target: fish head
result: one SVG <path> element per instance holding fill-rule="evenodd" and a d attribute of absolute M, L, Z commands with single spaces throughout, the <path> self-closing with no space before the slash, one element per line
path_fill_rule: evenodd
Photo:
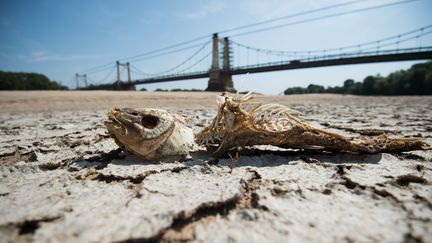
<path fill-rule="evenodd" d="M 143 155 L 152 151 L 165 141 L 167 137 L 171 134 L 174 126 L 175 117 L 166 111 L 166 110 L 145 108 L 141 109 L 125 108 L 121 109 L 115 108 L 106 113 L 109 120 L 104 122 L 105 125 L 110 135 L 119 146 L 133 152 Z"/>

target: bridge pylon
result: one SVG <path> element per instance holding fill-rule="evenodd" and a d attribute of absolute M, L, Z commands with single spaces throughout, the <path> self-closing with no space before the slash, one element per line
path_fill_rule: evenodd
<path fill-rule="evenodd" d="M 227 37 L 224 38 L 223 43 L 223 65 L 222 70 L 219 66 L 219 40 L 218 35 L 216 32 L 213 36 L 212 62 L 212 64 L 209 72 L 209 76 L 208 86 L 206 91 L 224 91 L 233 92 L 235 91 L 233 85 L 232 77 L 229 71 L 230 69 L 230 54 L 231 54 L 229 45 L 229 41 Z"/>
<path fill-rule="evenodd" d="M 119 90 L 136 90 L 134 83 L 133 85 L 132 83 L 130 69 L 130 63 L 128 62 L 123 64 L 118 61 L 116 61 L 117 74 L 116 89 Z M 123 67 L 127 69 L 128 79 L 128 81 L 126 82 L 122 82 L 121 80 L 121 76 L 120 67 Z"/>
<path fill-rule="evenodd" d="M 80 88 L 80 81 L 83 80 L 84 82 L 84 87 L 88 87 L 87 75 L 86 74 L 82 74 L 76 73 L 75 77 L 76 83 L 76 90 L 79 90 Z"/>

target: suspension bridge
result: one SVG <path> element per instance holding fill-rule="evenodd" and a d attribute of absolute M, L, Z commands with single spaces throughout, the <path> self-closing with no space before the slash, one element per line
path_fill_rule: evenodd
<path fill-rule="evenodd" d="M 317 50 L 296 51 L 276 50 L 249 46 L 233 40 L 237 36 L 253 33 L 261 30 L 251 31 L 229 36 L 219 36 L 225 32 L 243 28 L 243 27 L 233 29 L 198 38 L 192 41 L 205 40 L 204 42 L 184 47 L 180 47 L 187 42 L 174 45 L 172 50 L 168 51 L 164 49 L 157 50 L 130 58 L 129 62 L 116 61 L 115 64 L 110 64 L 90 70 L 90 72 L 108 71 L 108 75 L 100 81 L 89 83 L 111 85 L 114 89 L 125 90 L 134 90 L 136 85 L 145 84 L 186 80 L 208 78 L 207 91 L 234 91 L 234 86 L 232 76 L 250 73 L 256 73 L 341 65 L 404 61 L 432 59 L 432 45 L 424 45 L 424 36 L 432 34 L 432 25 L 427 25 L 413 30 L 384 38 L 342 47 Z M 150 74 L 132 64 L 141 61 L 194 49 L 192 54 L 176 65 L 161 72 Z M 76 73 L 77 88 L 79 88 L 79 83 L 84 81 L 87 86 L 89 74 L 84 73 Z M 343 13 L 338 15 L 328 15 L 299 22 L 287 23 L 291 25 L 347 14 Z M 366 8 L 347 12 L 349 13 L 368 10 L 372 8 Z M 361 1 L 359 0 L 345 3 L 345 5 Z M 122 79 L 124 71 L 128 78 Z M 109 78 L 116 73 L 114 80 Z M 331 7 L 341 7 L 339 4 Z M 256 24 L 245 26 L 246 28 Z M 400 1 L 404 3 L 410 1 Z M 321 11 L 327 7 L 316 11 Z"/>

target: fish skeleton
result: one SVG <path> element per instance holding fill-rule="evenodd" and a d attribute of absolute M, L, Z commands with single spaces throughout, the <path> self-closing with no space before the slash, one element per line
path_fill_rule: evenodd
<path fill-rule="evenodd" d="M 223 95 L 217 97 L 218 108 L 218 112 L 212 123 L 204 128 L 197 134 L 195 139 L 198 144 L 205 145 L 213 156 L 220 156 L 226 153 L 230 149 L 237 147 L 251 146 L 256 145 L 271 145 L 286 148 L 316 149 L 330 151 L 375 153 L 382 152 L 400 152 L 414 150 L 422 150 L 429 149 L 429 145 L 423 139 L 417 138 L 391 138 L 386 135 L 359 138 L 352 140 L 340 134 L 313 127 L 306 122 L 302 121 L 293 115 L 299 112 L 279 104 L 263 104 L 252 101 L 253 97 L 251 93 L 238 98 L 232 96 L 225 92 Z"/>
<path fill-rule="evenodd" d="M 160 109 L 135 109 L 127 108 L 121 109 L 115 108 L 108 112 L 109 121 L 104 121 L 110 135 L 121 148 L 150 160 L 172 157 L 186 157 L 190 151 L 198 145 L 204 146 L 211 155 L 217 157 L 224 155 L 231 149 L 241 147 L 259 145 L 271 145 L 283 148 L 297 148 L 309 150 L 322 150 L 334 152 L 364 153 L 399 152 L 414 150 L 425 150 L 431 147 L 421 138 L 392 138 L 385 135 L 366 137 L 351 139 L 340 134 L 314 127 L 293 115 L 299 112 L 279 104 L 263 104 L 252 101 L 253 95 L 249 93 L 241 97 L 234 97 L 227 93 L 217 96 L 218 112 L 212 123 L 204 127 L 202 131 L 194 134 L 192 129 L 184 124 L 184 120 L 179 116 Z"/>

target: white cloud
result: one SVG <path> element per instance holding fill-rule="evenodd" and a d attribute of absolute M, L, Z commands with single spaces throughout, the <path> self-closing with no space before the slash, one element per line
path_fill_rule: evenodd
<path fill-rule="evenodd" d="M 220 1 L 210 1 L 212 2 L 207 2 L 200 4 L 199 5 L 196 9 L 193 9 L 187 12 L 180 13 L 179 16 L 184 18 L 191 19 L 199 19 L 205 17 L 206 17 L 212 14 L 219 13 L 224 10 L 226 6 L 224 2 Z"/>
<path fill-rule="evenodd" d="M 16 56 L 20 59 L 26 60 L 30 62 L 35 62 L 56 61 L 69 61 L 82 60 L 91 58 L 95 58 L 95 56 L 87 55 L 72 55 L 58 54 L 54 54 L 42 51 L 36 51 L 28 54 L 22 55 L 20 55 Z"/>

